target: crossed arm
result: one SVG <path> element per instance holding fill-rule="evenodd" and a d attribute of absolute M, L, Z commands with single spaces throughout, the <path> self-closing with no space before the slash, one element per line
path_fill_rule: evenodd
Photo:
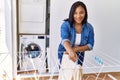
<path fill-rule="evenodd" d="M 68 54 L 70 59 L 75 62 L 77 60 L 77 56 L 76 52 L 81 52 L 89 50 L 89 47 L 87 45 L 81 46 L 77 46 L 71 47 L 71 45 L 69 41 L 65 41 L 64 44 L 64 48 L 65 46 L 66 52 L 64 53 Z"/>

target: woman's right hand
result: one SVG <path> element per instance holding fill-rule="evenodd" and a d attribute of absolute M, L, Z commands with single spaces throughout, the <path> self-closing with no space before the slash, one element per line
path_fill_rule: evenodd
<path fill-rule="evenodd" d="M 77 59 L 77 55 L 75 51 L 71 46 L 70 42 L 69 41 L 65 41 L 64 44 L 65 49 L 66 49 L 65 53 L 67 54 L 68 53 L 70 59 L 75 62 Z"/>
<path fill-rule="evenodd" d="M 76 53 L 74 52 L 70 52 L 69 55 L 69 60 L 70 58 L 73 62 L 77 61 L 77 57 L 78 58 Z"/>

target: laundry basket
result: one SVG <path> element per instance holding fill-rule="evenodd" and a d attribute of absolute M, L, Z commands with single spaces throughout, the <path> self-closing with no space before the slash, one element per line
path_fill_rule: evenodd
<path fill-rule="evenodd" d="M 77 64 L 68 58 L 68 54 L 63 54 L 62 62 L 60 67 L 58 80 L 82 80 L 82 71 L 83 71 L 81 66 Z"/>

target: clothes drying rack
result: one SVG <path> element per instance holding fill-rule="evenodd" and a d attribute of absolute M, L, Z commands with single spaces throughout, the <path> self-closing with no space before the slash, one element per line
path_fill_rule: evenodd
<path fill-rule="evenodd" d="M 112 80 L 118 80 L 117 78 L 113 76 L 108 73 L 109 74 L 105 74 L 103 78 L 99 78 L 99 75 L 104 72 L 104 70 L 109 68 L 112 69 L 115 67 L 120 68 L 120 61 L 104 52 L 105 51 L 98 51 L 98 53 L 97 53 L 93 50 L 92 52 L 91 50 L 89 54 L 87 53 L 84 54 L 90 56 L 86 58 L 86 57 L 85 55 L 85 60 L 84 60 L 82 68 L 83 68 L 83 73 L 86 69 L 86 73 L 87 72 L 91 71 L 92 73 L 93 74 L 97 76 L 86 76 L 88 77 L 83 80 L 89 80 L 91 77 L 95 79 L 93 80 L 105 80 L 106 78 L 107 77 L 108 77 Z M 49 80 L 52 80 L 54 75 L 58 76 L 59 73 L 55 74 L 56 71 L 55 70 L 56 66 L 59 68 L 60 64 L 59 61 L 56 61 L 55 66 L 56 64 L 55 68 L 54 66 L 52 72 L 47 76 L 50 76 Z M 5 54 L 0 54 L 0 57 L 3 57 L 1 58 L 0 59 L 0 67 L 2 67 L 2 63 L 3 63 L 6 58 L 7 60 L 7 56 L 9 55 Z M 37 74 L 32 75 L 37 79 L 35 80 L 40 80 L 39 77 L 40 76 L 44 76 L 40 74 L 35 73 Z M 44 60 L 45 60 L 49 57 L 47 55 Z M 21 62 L 22 61 L 18 61 L 18 62 L 18 66 L 20 64 L 19 62 Z M 2 68 L 4 72 L 6 72 L 4 68 Z M 34 64 L 31 65 L 34 67 Z M 4 57 L 1 55 L 5 55 Z M 8 74 L 7 77 L 9 77 Z M 28 74 L 23 74 L 26 75 Z M 32 80 L 32 78 L 30 79 Z M 32 60 L 31 61 L 32 63 Z M 45 64 L 45 61 L 44 62 Z M 19 76 L 20 78 L 20 75 Z"/>

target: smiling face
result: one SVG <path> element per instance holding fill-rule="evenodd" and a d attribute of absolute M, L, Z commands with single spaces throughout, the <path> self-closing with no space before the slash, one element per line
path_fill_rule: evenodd
<path fill-rule="evenodd" d="M 82 24 L 83 21 L 85 17 L 85 11 L 83 7 L 82 6 L 78 6 L 75 11 L 74 14 L 74 18 L 75 24 Z"/>

